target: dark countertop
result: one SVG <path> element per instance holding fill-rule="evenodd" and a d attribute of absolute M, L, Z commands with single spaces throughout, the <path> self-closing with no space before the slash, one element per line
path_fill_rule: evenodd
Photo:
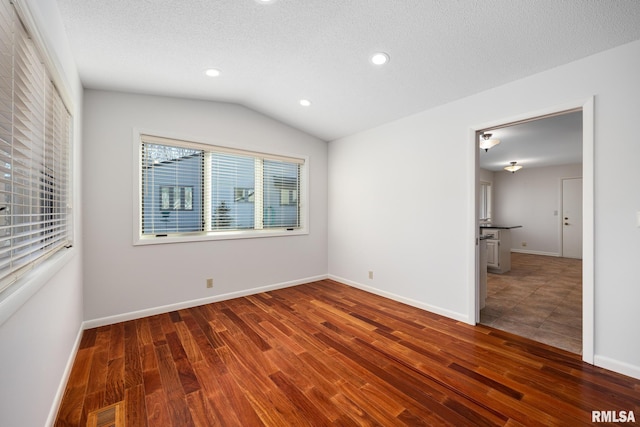
<path fill-rule="evenodd" d="M 506 229 L 521 228 L 522 226 L 520 225 L 510 226 L 494 224 L 480 224 L 479 226 L 482 230 L 483 228 L 490 229 Z"/>

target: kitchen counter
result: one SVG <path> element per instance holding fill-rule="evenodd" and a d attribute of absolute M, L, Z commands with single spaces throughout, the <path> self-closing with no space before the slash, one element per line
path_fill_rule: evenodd
<path fill-rule="evenodd" d="M 494 229 L 507 229 L 522 228 L 522 226 L 520 225 L 509 226 L 505 225 L 491 224 L 481 224 L 479 226 L 482 230 L 483 228 Z"/>

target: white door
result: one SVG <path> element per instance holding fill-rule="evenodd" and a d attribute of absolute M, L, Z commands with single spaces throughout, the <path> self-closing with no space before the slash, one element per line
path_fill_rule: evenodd
<path fill-rule="evenodd" d="M 563 214 L 562 221 L 562 257 L 582 259 L 582 178 L 562 179 L 562 210 Z"/>

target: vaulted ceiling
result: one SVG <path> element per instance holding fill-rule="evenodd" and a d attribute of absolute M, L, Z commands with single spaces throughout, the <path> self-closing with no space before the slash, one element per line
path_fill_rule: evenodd
<path fill-rule="evenodd" d="M 243 105 L 328 141 L 446 103 L 640 38 L 640 1 L 632 0 L 312 0 L 57 0 L 84 87 L 229 102 Z M 391 60 L 381 67 L 370 63 L 371 54 L 384 51 Z M 207 77 L 204 71 L 209 68 L 219 69 L 219 77 Z M 302 98 L 312 102 L 305 108 L 299 103 Z"/>

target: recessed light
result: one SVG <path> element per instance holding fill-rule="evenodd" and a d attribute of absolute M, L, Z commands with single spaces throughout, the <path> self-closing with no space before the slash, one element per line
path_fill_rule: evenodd
<path fill-rule="evenodd" d="M 277 0 L 256 0 L 257 3 L 262 4 L 266 4 L 273 3 Z"/>
<path fill-rule="evenodd" d="M 300 105 L 305 107 L 309 107 L 311 105 L 311 101 L 307 99 L 301 99 L 299 102 Z"/>
<path fill-rule="evenodd" d="M 210 77 L 217 77 L 221 74 L 220 70 L 214 68 L 210 68 L 205 71 L 205 74 Z"/>
<path fill-rule="evenodd" d="M 383 52 L 380 52 L 373 54 L 370 59 L 373 64 L 376 65 L 383 65 L 387 63 L 390 60 L 389 55 Z"/>

